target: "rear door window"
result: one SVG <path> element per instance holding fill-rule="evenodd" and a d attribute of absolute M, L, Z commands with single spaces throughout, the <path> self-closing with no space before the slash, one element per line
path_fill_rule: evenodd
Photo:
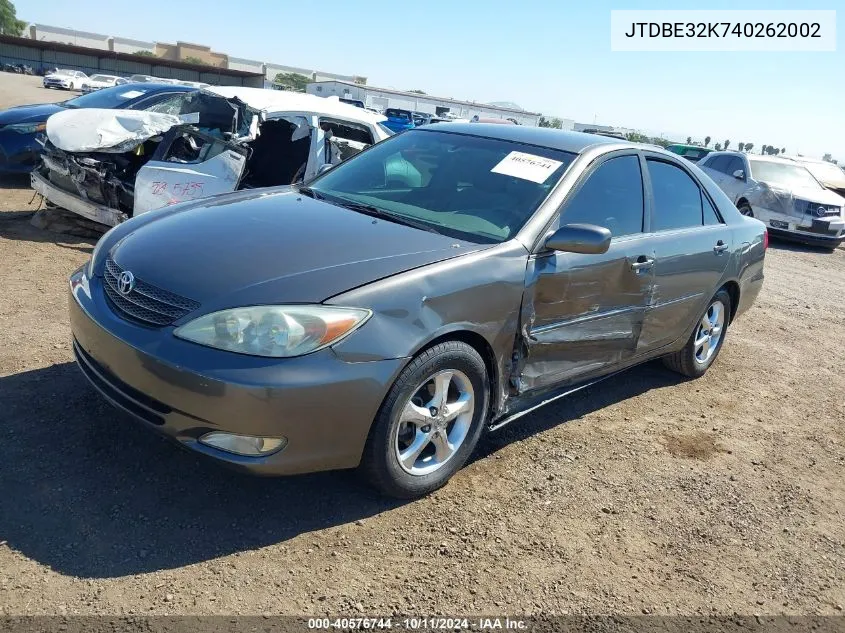
<path fill-rule="evenodd" d="M 686 171 L 675 165 L 655 159 L 646 159 L 652 186 L 654 210 L 652 230 L 657 231 L 688 228 L 703 225 L 703 216 L 702 193 L 699 186 Z"/>

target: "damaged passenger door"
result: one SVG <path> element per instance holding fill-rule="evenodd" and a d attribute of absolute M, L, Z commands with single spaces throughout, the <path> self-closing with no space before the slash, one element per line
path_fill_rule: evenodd
<path fill-rule="evenodd" d="M 179 126 L 168 131 L 152 157 L 138 172 L 135 182 L 134 195 L 134 215 L 178 203 L 236 190 L 245 169 L 247 149 L 242 145 L 207 132 L 201 131 L 192 126 Z"/>
<path fill-rule="evenodd" d="M 653 278 L 654 254 L 645 232 L 644 191 L 639 154 L 628 150 L 609 154 L 587 170 L 564 203 L 551 231 L 568 224 L 591 224 L 609 229 L 612 237 L 608 250 L 600 255 L 549 251 L 541 243 L 529 259 L 522 313 L 523 358 L 520 362 L 518 388 L 519 393 L 547 387 L 569 385 L 609 372 L 637 354 L 641 329 Z"/>

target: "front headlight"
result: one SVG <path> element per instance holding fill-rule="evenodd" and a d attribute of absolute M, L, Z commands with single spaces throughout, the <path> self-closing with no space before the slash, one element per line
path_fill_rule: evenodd
<path fill-rule="evenodd" d="M 278 358 L 299 356 L 313 352 L 339 341 L 359 327 L 372 315 L 371 311 L 365 309 L 315 305 L 290 305 L 286 306 L 259 306 L 229 309 L 202 316 L 176 329 L 174 335 L 183 339 L 214 348 L 249 355 Z"/>
<path fill-rule="evenodd" d="M 22 134 L 31 134 L 46 131 L 46 122 L 38 122 L 36 123 L 26 123 L 14 124 L 5 126 L 5 129 Z"/>

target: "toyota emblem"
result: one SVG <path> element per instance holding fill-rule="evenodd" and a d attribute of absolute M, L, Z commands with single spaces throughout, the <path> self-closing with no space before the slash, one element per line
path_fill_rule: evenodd
<path fill-rule="evenodd" d="M 135 283 L 134 275 L 128 271 L 122 271 L 118 277 L 117 281 L 118 291 L 123 295 L 127 295 L 134 289 Z"/>

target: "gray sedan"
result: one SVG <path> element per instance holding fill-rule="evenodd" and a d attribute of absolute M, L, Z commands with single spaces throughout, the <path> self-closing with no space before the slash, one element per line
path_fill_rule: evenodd
<path fill-rule="evenodd" d="M 98 242 L 91 261 L 70 276 L 70 309 L 75 357 L 86 378 L 112 403 L 189 449 L 249 472 L 272 475 L 357 467 L 381 491 L 401 498 L 424 494 L 442 485 L 465 463 L 482 433 L 513 421 L 537 407 L 620 370 L 661 356 L 669 367 L 689 377 L 700 377 L 716 359 L 732 321 L 751 305 L 762 286 L 767 233 L 762 222 L 742 216 L 717 186 L 691 162 L 659 149 L 585 134 L 516 126 L 455 123 L 421 127 L 383 141 L 303 186 L 243 191 L 146 213 L 114 228 Z"/>

